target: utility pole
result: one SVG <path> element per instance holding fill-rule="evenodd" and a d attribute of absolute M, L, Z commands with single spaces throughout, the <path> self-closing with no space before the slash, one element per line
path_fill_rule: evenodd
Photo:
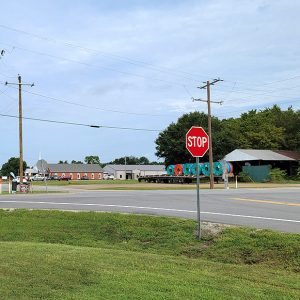
<path fill-rule="evenodd" d="M 197 88 L 203 89 L 207 89 L 207 100 L 197 99 L 192 98 L 193 101 L 198 101 L 205 102 L 207 103 L 208 111 L 208 126 L 209 144 L 209 155 L 210 175 L 210 189 L 214 189 L 214 183 L 213 164 L 213 154 L 212 135 L 211 116 L 211 103 L 216 103 L 221 105 L 224 101 L 211 101 L 210 88 L 210 86 L 220 81 L 224 81 L 219 78 L 212 81 L 202 82 L 206 84 Z"/>
<path fill-rule="evenodd" d="M 34 85 L 34 83 L 30 84 L 24 83 L 22 83 L 22 79 L 20 75 L 18 75 L 18 83 L 13 83 L 5 82 L 5 85 L 18 85 L 19 97 L 19 166 L 20 184 L 24 183 L 23 182 L 23 141 L 22 122 L 22 86 L 28 86 L 33 87 Z"/>

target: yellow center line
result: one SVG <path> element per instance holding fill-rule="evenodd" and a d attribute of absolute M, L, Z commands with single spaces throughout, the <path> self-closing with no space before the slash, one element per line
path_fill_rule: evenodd
<path fill-rule="evenodd" d="M 299 203 L 283 202 L 268 200 L 249 199 L 245 198 L 230 198 L 231 200 L 242 201 L 250 202 L 263 203 L 279 205 L 294 206 L 299 206 L 300 208 L 300 204 Z"/>

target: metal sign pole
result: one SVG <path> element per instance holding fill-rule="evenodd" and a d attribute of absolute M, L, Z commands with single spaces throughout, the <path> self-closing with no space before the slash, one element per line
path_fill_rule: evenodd
<path fill-rule="evenodd" d="M 196 169 L 197 187 L 197 219 L 198 223 L 197 232 L 197 236 L 200 241 L 201 238 L 201 234 L 200 211 L 200 195 L 199 191 L 200 187 L 199 168 L 199 157 L 196 157 Z"/>

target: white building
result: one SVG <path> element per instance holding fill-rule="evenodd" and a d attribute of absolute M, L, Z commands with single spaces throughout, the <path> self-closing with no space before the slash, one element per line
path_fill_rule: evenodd
<path fill-rule="evenodd" d="M 166 174 L 166 170 L 164 165 L 115 165 L 109 164 L 104 167 L 104 172 L 108 173 L 110 175 L 114 175 L 115 179 L 119 179 L 123 180 L 128 179 L 133 179 L 137 180 L 140 176 L 153 175 L 161 175 Z"/>

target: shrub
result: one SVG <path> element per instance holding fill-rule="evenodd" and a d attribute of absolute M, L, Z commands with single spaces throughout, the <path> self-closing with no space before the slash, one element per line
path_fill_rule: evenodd
<path fill-rule="evenodd" d="M 300 180 L 300 165 L 297 170 L 296 176 L 297 177 L 295 178 Z"/>
<path fill-rule="evenodd" d="M 269 173 L 269 178 L 271 182 L 279 182 L 284 181 L 287 175 L 286 171 L 282 170 L 278 168 L 273 168 L 275 169 L 271 169 Z"/>
<path fill-rule="evenodd" d="M 241 182 L 251 182 L 253 181 L 250 176 L 247 172 L 243 172 L 243 171 L 239 173 L 238 176 Z"/>

